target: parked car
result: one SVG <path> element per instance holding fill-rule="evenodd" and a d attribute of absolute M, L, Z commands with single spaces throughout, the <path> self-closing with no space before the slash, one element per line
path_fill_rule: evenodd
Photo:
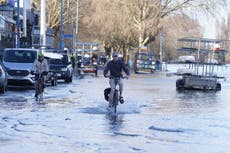
<path fill-rule="evenodd" d="M 80 75 L 91 74 L 95 75 L 96 77 L 97 75 L 97 70 L 98 72 L 97 66 L 98 68 L 97 62 L 97 58 L 93 57 L 88 54 L 85 54 L 82 59 L 79 63 L 78 70 Z"/>
<path fill-rule="evenodd" d="M 48 83 L 50 82 L 52 86 L 57 86 L 57 81 L 58 79 L 56 69 L 54 69 L 52 63 L 53 65 L 53 61 L 57 60 L 61 61 L 63 57 L 61 54 L 57 53 L 47 52 L 42 52 L 44 53 L 44 57 L 47 59 L 49 67 L 49 72 L 47 76 L 46 81 Z"/>
<path fill-rule="evenodd" d="M 32 70 L 33 64 L 35 60 L 37 57 L 38 50 L 37 49 L 25 48 L 5 48 L 3 54 L 2 62 L 7 72 L 8 78 L 8 85 L 10 86 L 14 86 L 29 87 L 33 86 L 35 82 L 34 77 L 34 75 L 30 74 L 31 70 Z"/>
<path fill-rule="evenodd" d="M 57 79 L 59 79 L 63 80 L 68 83 L 71 82 L 72 82 L 73 70 L 70 59 L 67 54 L 62 54 L 63 57 L 60 59 L 50 59 L 49 64 L 50 62 L 50 69 L 52 72 L 57 74 Z"/>
<path fill-rule="evenodd" d="M 5 93 L 5 92 L 7 88 L 7 74 L 5 69 L 1 62 L 0 63 L 0 93 Z"/>

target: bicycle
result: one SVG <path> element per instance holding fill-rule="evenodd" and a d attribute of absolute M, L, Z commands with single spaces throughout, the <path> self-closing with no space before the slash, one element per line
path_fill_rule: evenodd
<path fill-rule="evenodd" d="M 118 82 L 120 78 L 120 77 L 113 77 L 111 76 L 107 78 L 112 79 L 114 79 L 115 83 L 115 88 L 114 93 L 111 93 L 112 90 L 110 90 L 110 94 L 113 94 L 113 98 L 111 108 L 112 112 L 116 115 L 117 111 L 117 107 L 119 103 L 119 99 L 120 95 L 118 87 Z M 127 78 L 128 80 L 128 77 L 122 77 L 123 78 Z"/>
<path fill-rule="evenodd" d="M 43 73 L 39 73 L 38 72 L 34 73 L 35 75 L 35 81 L 36 79 L 35 86 L 35 93 L 36 97 L 35 95 L 36 101 L 41 102 L 43 99 L 44 85 L 44 76 L 43 78 L 44 74 Z"/>

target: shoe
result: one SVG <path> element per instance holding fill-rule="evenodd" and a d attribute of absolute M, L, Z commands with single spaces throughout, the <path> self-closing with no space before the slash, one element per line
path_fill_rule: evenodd
<path fill-rule="evenodd" d="M 119 98 L 120 103 L 123 104 L 124 102 L 124 100 L 122 96 Z"/>

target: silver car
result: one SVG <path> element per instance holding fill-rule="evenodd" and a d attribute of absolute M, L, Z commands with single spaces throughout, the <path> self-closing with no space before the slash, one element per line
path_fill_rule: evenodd
<path fill-rule="evenodd" d="M 1 62 L 0 63 L 0 93 L 5 93 L 7 86 L 7 74 L 5 69 Z"/>
<path fill-rule="evenodd" d="M 37 54 L 38 50 L 37 49 L 25 48 L 7 48 L 5 49 L 4 49 L 2 62 L 4 66 L 6 69 L 8 77 L 8 86 L 11 87 L 15 86 L 26 87 L 33 87 L 34 83 L 34 75 L 31 75 L 30 72 L 32 70 L 33 64 L 36 58 L 37 58 Z"/>

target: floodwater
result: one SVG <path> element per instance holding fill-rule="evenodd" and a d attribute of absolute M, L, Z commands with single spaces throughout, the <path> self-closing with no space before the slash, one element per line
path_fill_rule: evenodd
<path fill-rule="evenodd" d="M 103 96 L 103 90 L 109 86 L 108 81 L 101 74 L 97 78 L 89 76 L 79 79 L 75 78 L 71 84 L 67 84 L 60 82 L 57 87 L 47 87 L 44 96 L 43 104 L 36 104 L 33 97 L 33 90 L 10 90 L 5 94 L 0 96 L 0 153 L 108 153 L 183 153 L 230 153 L 230 102 L 229 98 L 230 88 L 230 67 L 223 67 L 218 70 L 220 74 L 226 76 L 226 80 L 221 80 L 222 90 L 217 92 L 187 91 L 180 92 L 176 91 L 175 83 L 179 76 L 168 75 L 164 72 L 158 72 L 150 75 L 138 74 L 133 74 L 129 80 L 125 80 L 125 88 L 124 95 L 125 103 L 118 106 L 118 116 L 111 115 Z M 179 65 L 167 65 L 168 73 L 174 72 Z"/>

